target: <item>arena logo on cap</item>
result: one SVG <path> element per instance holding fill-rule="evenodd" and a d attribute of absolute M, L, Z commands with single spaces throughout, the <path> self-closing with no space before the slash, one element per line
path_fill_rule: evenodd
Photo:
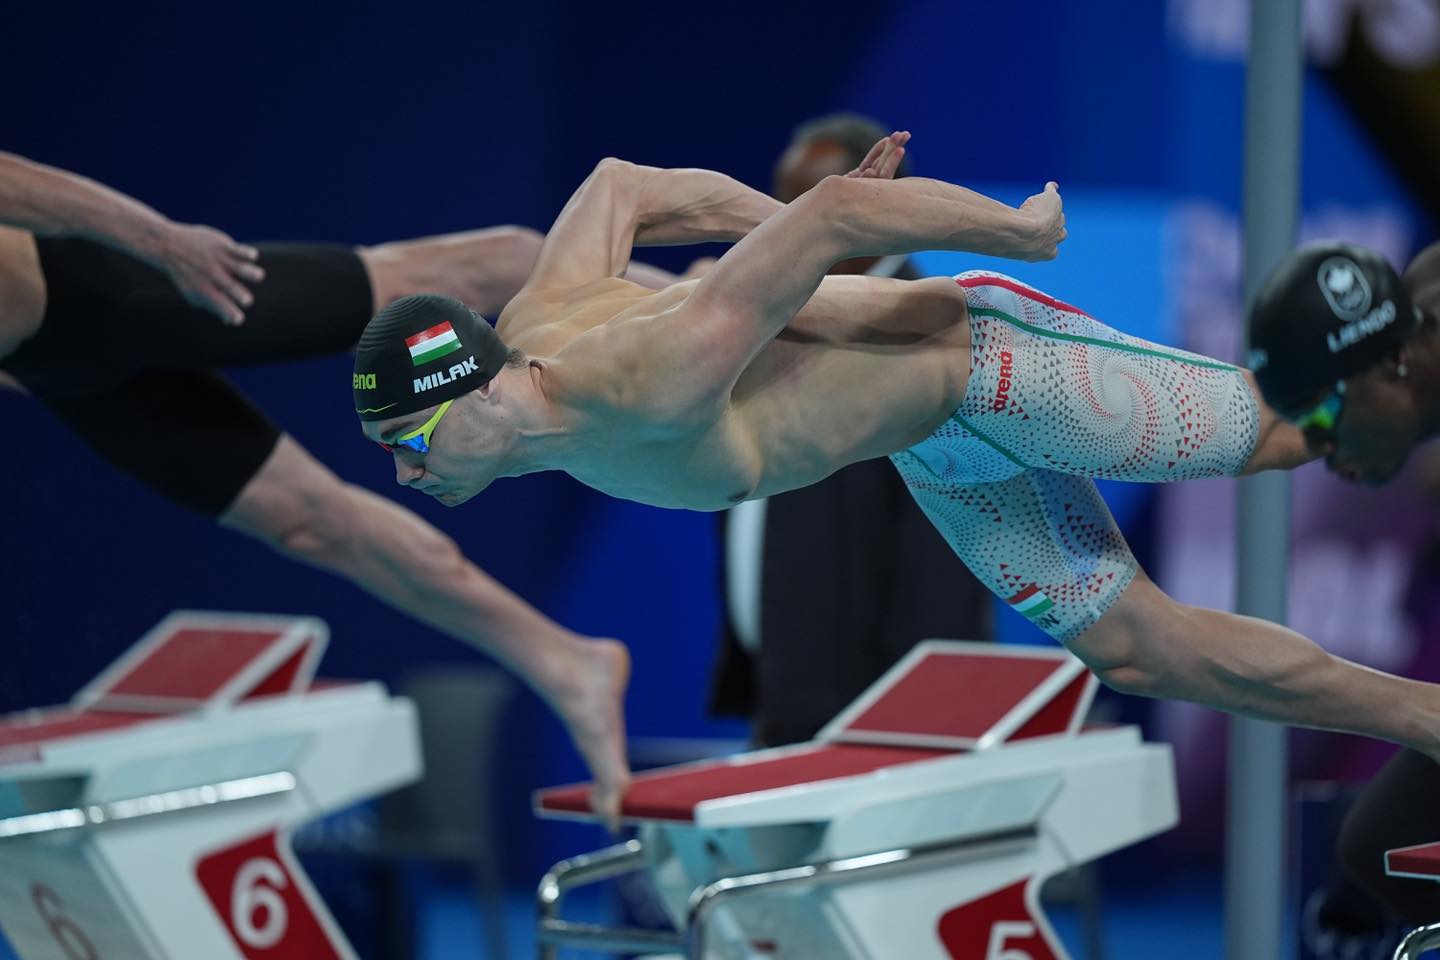
<path fill-rule="evenodd" d="M 446 321 L 405 339 L 413 366 L 419 366 L 460 350 L 462 346 L 450 323 Z"/>

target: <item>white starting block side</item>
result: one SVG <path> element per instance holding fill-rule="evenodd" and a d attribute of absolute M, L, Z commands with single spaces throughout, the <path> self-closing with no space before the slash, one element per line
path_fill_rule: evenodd
<path fill-rule="evenodd" d="M 169 713 L 61 709 L 0 720 L 0 796 L 0 925 L 24 960 L 291 960 L 351 960 L 355 956 L 290 853 L 289 836 L 297 826 L 335 809 L 417 778 L 420 754 L 413 706 L 374 683 L 308 688 L 325 630 L 313 620 L 185 614 L 166 619 L 165 627 L 176 646 L 170 649 L 155 630 L 76 701 L 114 703 L 110 691 L 158 698 L 135 706 Z M 214 638 L 242 634 L 241 652 L 221 657 L 240 679 L 213 670 Z M 174 713 L 180 700 L 196 704 L 189 713 Z"/>
<path fill-rule="evenodd" d="M 1440 842 L 1435 842 L 1390 850 L 1385 853 L 1385 867 L 1387 875 L 1435 882 L 1440 880 Z M 1440 946 L 1440 924 L 1431 924 L 1412 931 L 1398 946 L 1393 960 L 1418 960 L 1427 951 Z"/>
<path fill-rule="evenodd" d="M 558 865 L 542 884 L 540 939 L 549 958 L 560 945 L 654 951 L 683 947 L 694 958 L 904 958 L 947 960 L 1066 960 L 1038 905 L 1037 890 L 1049 876 L 1169 828 L 1179 819 L 1170 749 L 1143 743 L 1134 727 L 1080 730 L 1097 681 L 1066 652 L 931 641 L 915 650 L 807 744 L 641 774 L 627 795 L 621 813 L 640 828 L 637 843 Z M 635 868 L 648 870 L 677 929 L 674 935 L 574 927 L 558 917 L 563 892 L 578 883 Z M 588 786 L 540 792 L 535 805 L 543 816 L 586 816 Z"/>

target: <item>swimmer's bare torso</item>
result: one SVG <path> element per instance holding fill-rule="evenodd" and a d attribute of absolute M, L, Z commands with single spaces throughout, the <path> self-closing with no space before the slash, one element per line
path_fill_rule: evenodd
<path fill-rule="evenodd" d="M 718 381 L 675 354 L 676 328 L 690 322 L 686 304 L 700 282 L 691 280 L 654 294 L 621 280 L 603 280 L 542 301 L 520 300 L 503 314 L 499 329 L 512 345 L 539 359 L 535 374 L 569 430 L 587 441 L 565 468 L 580 481 L 613 495 L 662 506 L 711 510 L 813 483 L 848 463 L 888 454 L 922 439 L 954 409 L 965 390 L 970 344 L 963 297 L 948 278 L 909 282 L 858 276 L 827 277 L 782 334 L 767 344 L 735 380 Z"/>

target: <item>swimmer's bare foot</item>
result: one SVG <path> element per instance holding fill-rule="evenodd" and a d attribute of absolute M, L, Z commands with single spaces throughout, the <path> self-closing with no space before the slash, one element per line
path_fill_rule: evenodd
<path fill-rule="evenodd" d="M 627 761 L 623 706 L 631 668 L 629 652 L 621 642 L 608 639 L 584 639 L 577 641 L 572 659 L 561 680 L 551 692 L 550 702 L 566 725 L 576 745 L 595 778 L 590 804 L 612 830 L 618 829 L 620 802 L 630 783 L 630 774 Z"/>

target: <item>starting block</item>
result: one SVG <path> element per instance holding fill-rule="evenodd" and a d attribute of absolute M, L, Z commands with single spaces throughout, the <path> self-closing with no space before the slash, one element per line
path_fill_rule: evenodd
<path fill-rule="evenodd" d="M 329 636 L 324 622 L 311 618 L 179 612 L 168 617 L 77 695 L 69 706 L 0 717 L 0 926 L 23 960 L 354 960 L 354 954 L 290 851 L 290 835 L 303 822 L 419 778 L 420 754 L 414 708 L 376 683 L 328 684 L 312 681 Z"/>
<path fill-rule="evenodd" d="M 622 819 L 638 827 L 637 840 L 557 864 L 539 885 L 539 937 L 542 958 L 555 958 L 561 946 L 638 953 L 682 952 L 693 960 L 704 958 L 906 958 L 910 960 L 1066 960 L 1067 955 L 1039 907 L 1038 890 L 1048 877 L 1170 828 L 1179 818 L 1170 748 L 1142 742 L 1135 727 L 1081 730 L 1098 681 L 1065 650 L 927 640 L 908 654 L 809 743 L 649 772 L 638 776 L 623 802 Z M 677 931 L 673 933 L 580 925 L 561 919 L 563 896 L 576 886 L 638 870 L 647 871 Z M 580 785 L 541 791 L 533 803 L 539 816 L 588 819 L 589 786 Z"/>
<path fill-rule="evenodd" d="M 1433 881 L 1440 881 L 1440 842 L 1389 850 L 1385 855 L 1385 866 L 1387 875 Z M 1425 951 L 1440 947 L 1440 924 L 1433 924 L 1413 930 L 1399 945 L 1394 955 L 1394 960 L 1417 960 Z"/>

